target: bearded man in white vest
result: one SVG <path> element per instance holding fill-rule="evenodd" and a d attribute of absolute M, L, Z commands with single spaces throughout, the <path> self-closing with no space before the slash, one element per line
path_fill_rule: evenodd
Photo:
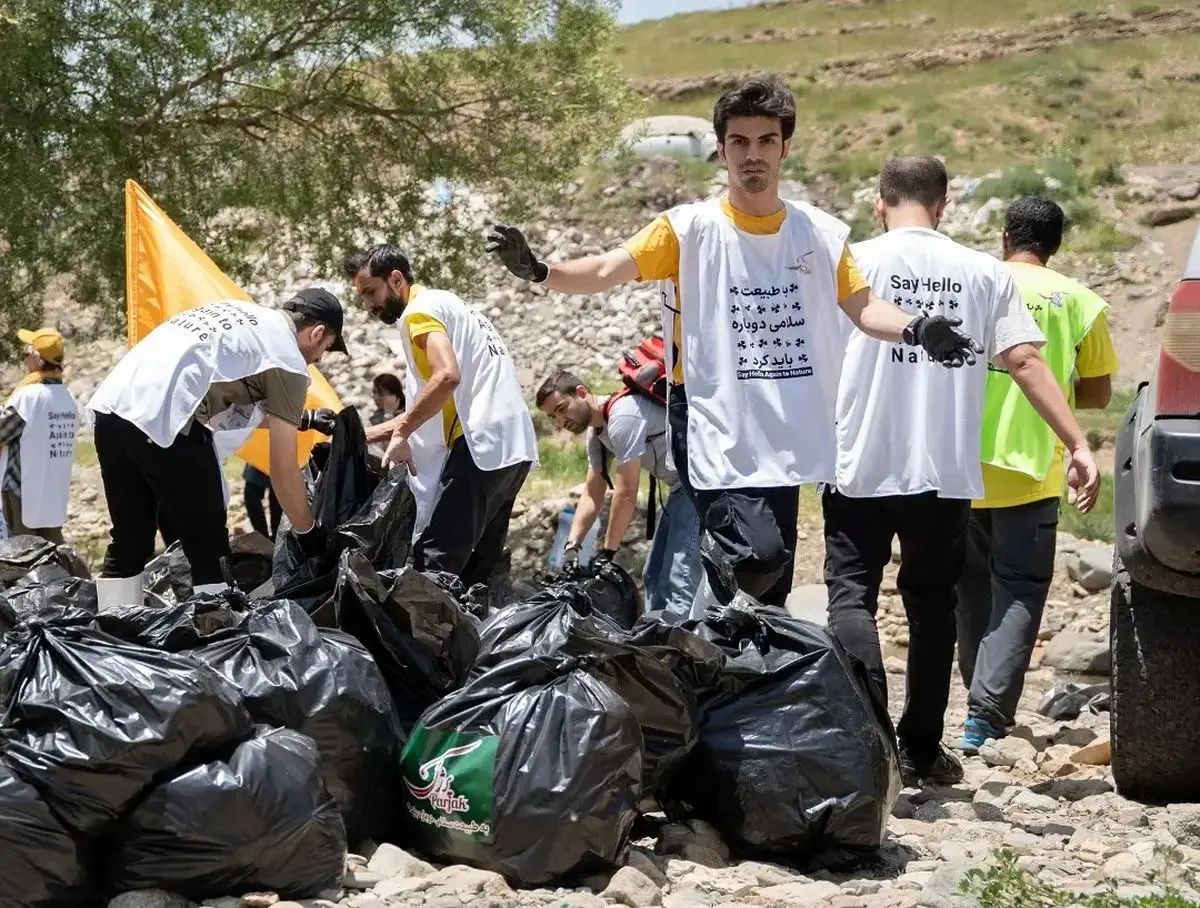
<path fill-rule="evenodd" d="M 16 335 L 22 344 L 27 374 L 17 385 L 0 414 L 0 469 L 3 511 L 10 535 L 35 535 L 57 544 L 63 544 L 62 527 L 66 521 L 79 415 L 76 399 L 63 381 L 64 343 L 62 336 L 55 329 L 43 328 L 35 331 L 21 330 Z"/>
<path fill-rule="evenodd" d="M 539 262 L 516 227 L 496 224 L 486 244 L 515 276 L 563 293 L 597 293 L 629 281 L 660 280 L 663 288 L 662 314 L 670 374 L 668 424 L 673 465 L 743 590 L 768 605 L 783 606 L 791 586 L 801 484 L 833 481 L 835 462 L 834 407 L 841 364 L 843 314 L 870 336 L 916 347 L 941 363 L 960 366 L 976 348 L 950 318 L 915 316 L 873 294 L 862 279 L 847 246 L 848 226 L 810 204 L 780 199 L 778 178 L 796 126 L 792 93 L 775 79 L 753 78 L 724 93 L 716 103 L 713 118 L 719 155 L 729 174 L 727 197 L 678 206 L 663 214 L 618 249 L 562 263 Z"/>
<path fill-rule="evenodd" d="M 1004 369 L 1069 450 L 1070 485 L 1078 492 L 1077 506 L 1088 511 L 1099 492 L 1099 474 L 1083 434 L 1054 375 L 1038 352 L 1046 340 L 1023 302 L 1009 269 L 998 259 L 955 242 L 935 230 L 947 202 L 948 175 L 942 162 L 931 156 L 909 156 L 889 160 L 881 173 L 877 211 L 887 230 L 882 236 L 853 245 L 853 253 L 872 289 L 919 318 L 955 317 L 987 353 L 960 370 L 947 370 L 916 352 L 857 333 L 849 333 L 837 402 L 837 477 L 823 497 L 830 629 L 848 651 L 865 663 L 878 699 L 887 703 L 887 682 L 874 618 L 883 571 L 892 558 L 892 537 L 900 537 L 901 559 L 897 583 L 909 624 L 905 706 L 897 727 L 904 783 L 953 784 L 962 778 L 962 767 L 942 743 L 944 715 L 948 701 L 956 633 L 955 588 L 964 563 L 971 500 L 982 497 L 981 436 L 985 389 L 990 368 Z"/>
<path fill-rule="evenodd" d="M 442 571 L 458 576 L 466 586 L 491 582 L 502 560 L 512 509 L 529 470 L 537 464 L 537 439 L 512 356 L 493 324 L 455 294 L 417 284 L 409 260 L 396 245 L 383 244 L 347 256 L 344 268 L 371 315 L 388 325 L 402 321 L 407 409 L 399 415 L 367 428 L 368 443 L 386 443 L 384 464 L 405 463 L 417 505 L 412 562 L 418 570 Z"/>
<path fill-rule="evenodd" d="M 330 410 L 304 410 L 310 377 L 307 369 L 329 351 L 345 353 L 342 306 L 332 294 L 316 287 L 303 290 L 277 310 L 241 301 L 225 300 L 190 309 L 164 321 L 126 354 L 95 391 L 88 406 L 95 414 L 95 444 L 112 526 L 110 541 L 96 589 L 101 610 L 143 602 L 143 569 L 152 554 L 160 517 L 177 535 L 191 567 L 193 588 L 198 594 L 226 589 L 220 561 L 230 553 L 226 521 L 226 490 L 218 448 L 232 449 L 265 420 L 268 432 L 271 484 L 306 556 L 325 551 L 325 530 L 316 524 L 298 464 L 298 432 L 312 429 L 332 434 L 334 415 Z"/>

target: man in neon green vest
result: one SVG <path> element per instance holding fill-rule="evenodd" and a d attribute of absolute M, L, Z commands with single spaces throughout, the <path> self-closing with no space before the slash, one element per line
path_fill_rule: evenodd
<path fill-rule="evenodd" d="M 986 390 L 981 453 L 985 499 L 974 502 L 969 526 L 966 561 L 957 588 L 959 667 L 970 694 L 961 750 L 975 754 L 987 738 L 1001 738 L 1013 724 L 1053 573 L 1059 509 L 1064 484 L 1063 447 L 1006 372 L 994 365 L 990 367 Z M 1052 201 L 1031 197 L 1015 201 L 1006 212 L 1002 246 L 1019 291 L 1048 341 L 1041 353 L 1076 408 L 1105 408 L 1111 396 L 1111 377 L 1119 366 L 1107 326 L 1107 303 L 1088 288 L 1046 266 L 1063 241 L 1064 211 Z"/>

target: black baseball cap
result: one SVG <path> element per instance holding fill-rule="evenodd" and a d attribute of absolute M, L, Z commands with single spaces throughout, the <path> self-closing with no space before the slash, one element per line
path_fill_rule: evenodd
<path fill-rule="evenodd" d="M 340 302 L 332 293 L 320 288 L 306 288 L 284 303 L 281 309 L 302 313 L 322 324 L 338 336 L 329 351 L 348 355 L 343 332 L 343 310 Z"/>

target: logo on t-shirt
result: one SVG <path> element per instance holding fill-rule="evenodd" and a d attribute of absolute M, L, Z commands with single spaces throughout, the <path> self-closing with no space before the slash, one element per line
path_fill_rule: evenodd
<path fill-rule="evenodd" d="M 1048 302 L 1052 306 L 1056 308 L 1063 308 L 1068 295 L 1062 292 L 1053 292 L 1049 294 L 1038 293 L 1037 295 Z"/>
<path fill-rule="evenodd" d="M 786 266 L 787 270 L 795 271 L 807 275 L 812 273 L 809 258 L 813 255 L 813 251 L 811 250 L 798 256 L 794 265 Z"/>

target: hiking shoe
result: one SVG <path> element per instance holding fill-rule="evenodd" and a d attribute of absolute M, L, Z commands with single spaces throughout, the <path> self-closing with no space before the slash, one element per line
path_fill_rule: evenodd
<path fill-rule="evenodd" d="M 989 739 L 999 740 L 1005 733 L 985 719 L 974 717 L 968 717 L 964 724 L 964 731 L 960 747 L 961 751 L 966 755 L 977 755 L 981 746 Z"/>
<path fill-rule="evenodd" d="M 920 787 L 922 781 L 938 785 L 952 785 L 962 781 L 964 775 L 961 763 L 946 747 L 939 742 L 938 749 L 933 759 L 920 764 L 912 758 L 902 742 L 899 747 L 901 779 L 905 787 Z"/>

